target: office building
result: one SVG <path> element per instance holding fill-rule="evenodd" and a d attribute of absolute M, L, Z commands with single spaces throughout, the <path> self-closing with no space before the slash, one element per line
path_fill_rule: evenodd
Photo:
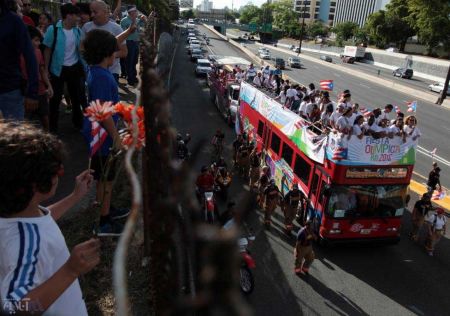
<path fill-rule="evenodd" d="M 363 27 L 369 15 L 378 11 L 385 9 L 385 7 L 391 0 L 336 0 L 337 3 L 336 8 L 336 12 L 333 24 L 333 26 L 340 23 L 349 21 L 357 23 L 361 27 Z"/>
<path fill-rule="evenodd" d="M 340 0 L 294 0 L 294 10 L 300 13 L 300 18 L 305 17 L 305 23 L 311 23 L 315 21 L 320 21 L 328 25 L 332 25 L 334 19 L 336 8 L 336 2 Z"/>
<path fill-rule="evenodd" d="M 197 8 L 199 11 L 206 12 L 210 12 L 213 8 L 213 2 L 207 0 L 203 0 L 199 6 L 197 6 Z"/>

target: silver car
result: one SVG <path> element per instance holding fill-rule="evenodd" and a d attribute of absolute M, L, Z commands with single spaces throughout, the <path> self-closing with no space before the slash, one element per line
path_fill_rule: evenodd
<path fill-rule="evenodd" d="M 292 68 L 301 68 L 301 62 L 299 58 L 295 57 L 289 57 L 287 63 L 287 65 L 291 67 Z"/>

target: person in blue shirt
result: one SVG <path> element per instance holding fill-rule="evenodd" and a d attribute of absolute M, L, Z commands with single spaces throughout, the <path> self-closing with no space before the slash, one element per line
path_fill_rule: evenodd
<path fill-rule="evenodd" d="M 121 142 L 116 125 L 118 117 L 115 115 L 101 122 L 102 127 L 106 130 L 108 136 L 102 146 L 95 154 L 91 156 L 91 166 L 94 171 L 94 179 L 97 180 L 97 201 L 100 205 L 100 222 L 97 234 L 99 236 L 119 236 L 123 228 L 115 219 L 127 217 L 129 210 L 123 209 L 118 209 L 111 207 L 111 201 L 113 181 L 116 173 L 117 161 L 110 155 L 112 147 L 114 152 L 121 148 Z M 86 61 L 90 66 L 89 72 L 87 77 L 88 91 L 88 97 L 89 101 L 111 102 L 114 104 L 119 102 L 118 86 L 114 77 L 108 68 L 114 63 L 116 57 L 115 54 L 119 50 L 116 38 L 110 32 L 98 29 L 88 32 L 84 41 L 84 50 L 83 55 Z M 89 144 L 92 139 L 91 132 L 92 128 L 89 120 L 85 117 L 83 127 L 83 133 L 86 137 Z"/>
<path fill-rule="evenodd" d="M 38 67 L 31 40 L 26 27 L 21 18 L 15 13 L 10 1 L 4 0 L 0 0 L 0 113 L 4 118 L 22 121 L 24 118 L 24 106 L 31 111 L 36 109 L 38 105 Z M 25 87 L 20 67 L 20 56 L 23 55 L 26 64 L 27 76 L 27 82 Z"/>

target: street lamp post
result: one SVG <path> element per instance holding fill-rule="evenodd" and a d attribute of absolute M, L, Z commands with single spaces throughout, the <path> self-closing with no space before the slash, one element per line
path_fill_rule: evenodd
<path fill-rule="evenodd" d="M 300 33 L 299 46 L 299 51 L 297 55 L 299 55 L 301 52 L 303 38 L 305 22 L 306 3 L 306 2 L 307 1 L 303 0 L 302 20 L 302 24 Z"/>

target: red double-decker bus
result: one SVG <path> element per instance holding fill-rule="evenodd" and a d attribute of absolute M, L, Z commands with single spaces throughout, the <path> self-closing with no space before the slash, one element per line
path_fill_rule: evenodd
<path fill-rule="evenodd" d="M 375 139 L 369 135 L 360 139 L 353 135 L 350 139 L 339 134 L 331 133 L 316 134 L 310 127 L 309 123 L 250 84 L 242 82 L 240 92 L 239 120 L 242 127 L 252 141 L 256 141 L 257 145 L 265 154 L 265 162 L 270 168 L 273 177 L 281 189 L 286 193 L 295 180 L 310 200 L 308 218 L 312 221 L 321 241 L 331 242 L 348 241 L 376 241 L 398 242 L 400 235 L 401 222 L 408 198 L 408 187 L 413 172 L 417 142 L 409 138 L 404 142 L 401 137 Z"/>

